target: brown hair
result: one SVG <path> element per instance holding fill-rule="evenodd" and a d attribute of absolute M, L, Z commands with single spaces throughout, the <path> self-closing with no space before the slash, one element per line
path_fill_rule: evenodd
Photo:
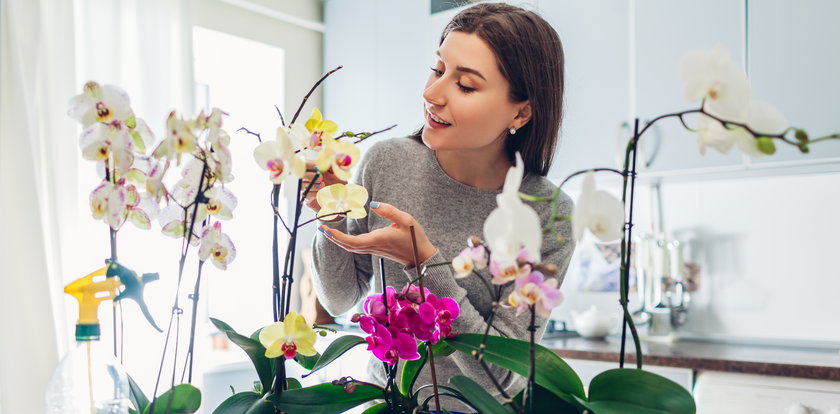
<path fill-rule="evenodd" d="M 522 154 L 526 172 L 546 176 L 553 160 L 563 115 L 564 77 L 564 52 L 558 35 L 548 22 L 535 13 L 511 5 L 495 3 L 483 3 L 468 8 L 457 14 L 443 30 L 440 40 L 441 45 L 448 34 L 454 31 L 477 35 L 485 41 L 494 52 L 501 72 L 510 84 L 510 98 L 512 102 L 522 102 L 529 99 L 533 116 L 524 126 L 506 138 L 505 150 L 512 163 L 518 150 Z"/>

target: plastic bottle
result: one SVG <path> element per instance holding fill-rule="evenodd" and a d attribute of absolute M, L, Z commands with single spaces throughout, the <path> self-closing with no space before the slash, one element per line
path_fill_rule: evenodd
<path fill-rule="evenodd" d="M 100 329 L 97 311 L 101 301 L 115 298 L 120 284 L 119 278 L 105 277 L 105 267 L 65 286 L 65 292 L 77 298 L 80 307 L 79 318 L 76 328 L 76 346 L 62 360 L 54 371 L 47 386 L 46 399 L 49 414 L 128 414 L 129 402 L 129 383 L 127 375 L 108 349 L 100 344 Z"/>

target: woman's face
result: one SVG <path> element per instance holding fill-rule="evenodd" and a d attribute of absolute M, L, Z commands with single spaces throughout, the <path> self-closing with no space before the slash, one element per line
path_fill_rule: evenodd
<path fill-rule="evenodd" d="M 510 127 L 520 128 L 528 120 L 517 116 L 527 106 L 527 102 L 514 103 L 509 100 L 509 83 L 500 72 L 496 58 L 490 47 L 477 35 L 454 31 L 445 38 L 437 53 L 437 60 L 427 81 L 423 95 L 425 114 L 425 121 L 422 133 L 423 143 L 433 150 L 460 150 L 485 149 L 498 146 L 499 151 L 503 151 L 503 143 Z"/>

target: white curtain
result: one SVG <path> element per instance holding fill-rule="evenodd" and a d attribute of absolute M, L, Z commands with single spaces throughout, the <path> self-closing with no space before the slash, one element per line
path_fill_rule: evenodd
<path fill-rule="evenodd" d="M 0 343 L 0 397 L 3 413 L 44 412 L 44 387 L 60 353 L 64 351 L 66 328 L 63 306 L 54 308 L 62 293 L 59 276 L 62 271 L 63 246 L 71 234 L 63 233 L 60 224 L 74 221 L 77 201 L 75 190 L 76 153 L 75 126 L 65 115 L 67 98 L 73 91 L 73 35 L 72 2 L 33 0 L 4 0 L 0 12 L 1 43 L 0 50 L 0 215 L 0 306 L 0 329 L 4 338 Z"/>
<path fill-rule="evenodd" d="M 92 165 L 81 159 L 78 144 L 79 128 L 66 115 L 68 98 L 81 92 L 81 85 L 88 80 L 119 85 L 130 94 L 133 108 L 157 134 L 162 134 L 165 115 L 173 108 L 192 110 L 190 29 L 186 0 L 0 0 L 0 181 L 0 333 L 0 408 L 3 414 L 45 412 L 44 391 L 50 373 L 69 343 L 76 312 L 72 299 L 62 293 L 62 285 L 95 269 L 107 255 L 107 231 L 89 217 L 86 195 L 97 181 Z"/>

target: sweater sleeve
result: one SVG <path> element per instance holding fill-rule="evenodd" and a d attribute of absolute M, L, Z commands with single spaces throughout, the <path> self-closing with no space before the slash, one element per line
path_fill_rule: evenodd
<path fill-rule="evenodd" d="M 337 315 L 345 313 L 358 303 L 369 291 L 373 272 L 371 255 L 348 252 L 326 238 L 319 230 L 313 240 L 313 258 L 312 262 L 313 284 L 319 301 L 330 314 Z M 333 222 L 320 222 L 330 228 L 337 229 L 345 233 L 355 235 L 368 232 L 368 222 L 367 217 L 359 219 L 344 219 Z M 359 165 L 357 178 L 353 180 L 368 190 L 369 196 L 373 196 L 373 188 L 371 174 L 367 166 L 371 164 L 370 159 L 374 157 L 373 147 Z"/>
<path fill-rule="evenodd" d="M 428 267 L 424 279 L 424 286 L 438 296 L 450 296 L 459 303 L 460 315 L 452 326 L 457 333 L 483 333 L 486 327 L 485 317 L 470 303 L 467 291 L 456 282 L 454 271 L 451 266 Z M 546 234 L 543 238 L 542 259 L 544 263 L 552 263 L 557 265 L 558 271 L 554 276 L 558 281 L 558 287 L 563 282 L 574 248 L 570 221 L 564 221 L 557 224 L 558 233 L 562 236 L 562 242 L 553 234 Z M 515 338 L 526 341 L 530 339 L 529 324 L 529 316 L 526 312 L 517 317 L 515 310 L 498 306 L 490 330 L 491 335 Z M 473 378 L 479 378 L 485 375 L 483 369 L 472 356 L 456 352 L 450 356 L 463 373 Z M 497 366 L 490 365 L 491 372 L 498 378 L 503 386 L 509 387 L 513 384 L 514 376 Z M 569 215 L 572 209 L 572 202 L 565 194 L 558 209 L 561 215 Z M 537 315 L 535 322 L 538 329 L 536 339 L 540 340 L 544 331 L 547 318 Z M 500 303 L 506 303 L 507 298 L 514 289 L 513 283 L 502 286 Z M 453 260 L 442 256 L 439 252 L 421 265 L 433 264 Z M 413 277 L 415 268 L 405 268 L 406 273 Z M 481 271 L 482 277 L 490 277 L 486 271 Z M 467 277 L 479 277 L 474 274 Z M 491 390 L 494 394 L 497 390 Z"/>

